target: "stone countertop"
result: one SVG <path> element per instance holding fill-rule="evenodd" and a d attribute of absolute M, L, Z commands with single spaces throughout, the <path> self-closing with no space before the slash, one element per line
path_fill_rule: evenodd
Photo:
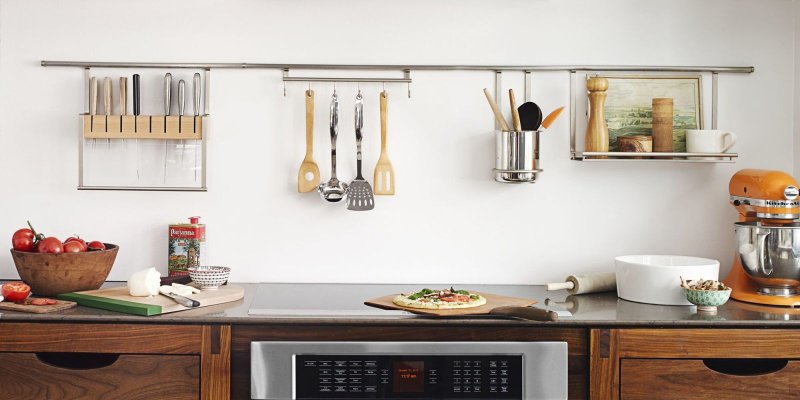
<path fill-rule="evenodd" d="M 164 324 L 327 324 L 372 325 L 450 325 L 501 326 L 598 327 L 800 327 L 800 309 L 757 305 L 730 300 L 713 315 L 698 314 L 695 306 L 663 306 L 635 303 L 620 299 L 613 292 L 581 295 L 569 295 L 564 291 L 546 292 L 543 286 L 503 285 L 460 285 L 467 289 L 537 299 L 537 307 L 550 308 L 555 302 L 557 309 L 567 309 L 573 316 L 561 316 L 557 322 L 524 321 L 486 316 L 460 317 L 426 317 L 411 315 L 384 314 L 380 311 L 361 305 L 363 301 L 385 294 L 418 288 L 422 285 L 350 285 L 328 284 L 239 284 L 245 288 L 245 298 L 234 302 L 155 316 L 144 317 L 80 306 L 59 312 L 40 314 L 6 311 L 0 312 L 0 322 L 141 323 Z M 283 292 L 295 293 L 298 298 L 321 298 L 320 291 L 351 294 L 336 297 L 347 302 L 345 307 L 339 307 L 334 300 L 332 309 L 324 312 L 308 311 L 320 309 L 319 304 L 331 304 L 324 301 L 314 305 L 298 302 L 295 309 L 274 304 L 274 314 L 269 308 L 276 295 Z M 261 315 L 250 315 L 251 308 L 263 310 Z"/>

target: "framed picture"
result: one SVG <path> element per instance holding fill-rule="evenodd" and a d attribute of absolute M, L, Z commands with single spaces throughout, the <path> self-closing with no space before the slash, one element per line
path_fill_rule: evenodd
<path fill-rule="evenodd" d="M 605 117 L 609 132 L 609 151 L 618 151 L 617 140 L 618 136 L 652 135 L 652 98 L 673 98 L 673 152 L 686 152 L 685 138 L 687 129 L 703 129 L 702 112 L 702 75 L 664 76 L 657 75 L 649 76 L 622 75 L 620 76 L 604 76 L 609 82 L 605 107 Z"/>

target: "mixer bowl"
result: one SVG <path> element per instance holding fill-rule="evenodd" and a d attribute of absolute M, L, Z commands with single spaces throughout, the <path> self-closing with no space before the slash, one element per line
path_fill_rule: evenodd
<path fill-rule="evenodd" d="M 781 226 L 762 226 L 755 222 L 741 222 L 735 224 L 736 248 L 745 271 L 750 279 L 760 287 L 759 291 L 764 294 L 781 295 L 792 295 L 796 293 L 795 287 L 800 286 L 800 225 L 796 224 Z"/>

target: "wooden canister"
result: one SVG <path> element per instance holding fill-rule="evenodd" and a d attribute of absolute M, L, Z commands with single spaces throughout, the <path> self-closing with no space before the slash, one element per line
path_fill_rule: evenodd
<path fill-rule="evenodd" d="M 651 136 L 645 135 L 634 135 L 630 136 L 617 136 L 617 147 L 620 152 L 652 152 L 653 145 Z M 643 157 L 633 157 L 638 159 L 645 158 Z"/>
<path fill-rule="evenodd" d="M 652 117 L 653 143 L 652 147 L 654 152 L 673 152 L 673 98 L 652 98 Z"/>
<path fill-rule="evenodd" d="M 587 127 L 585 135 L 585 151 L 590 152 L 608 152 L 609 146 L 609 142 L 608 129 L 605 121 L 604 106 L 607 94 L 608 82 L 607 78 L 597 77 L 593 77 L 587 80 L 587 84 L 589 104 L 589 115 Z"/>

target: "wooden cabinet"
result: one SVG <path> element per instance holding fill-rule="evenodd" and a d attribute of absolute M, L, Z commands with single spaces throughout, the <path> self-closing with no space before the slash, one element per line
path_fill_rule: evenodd
<path fill-rule="evenodd" d="M 57 398 L 118 399 L 168 398 L 173 399 L 228 399 L 230 395 L 230 325 L 170 325 L 114 324 L 0 323 L 0 398 L 31 399 Z"/>
<path fill-rule="evenodd" d="M 590 394 L 592 399 L 675 399 L 698 398 L 754 399 L 797 398 L 800 390 L 800 331 L 781 329 L 595 329 L 590 332 Z"/>

